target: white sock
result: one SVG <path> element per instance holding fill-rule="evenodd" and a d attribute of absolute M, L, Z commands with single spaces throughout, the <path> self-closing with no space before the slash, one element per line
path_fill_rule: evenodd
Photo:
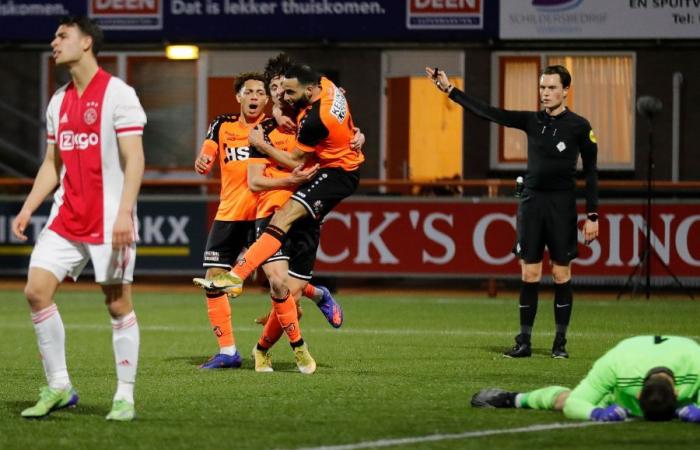
<path fill-rule="evenodd" d="M 114 400 L 125 400 L 133 404 L 134 402 L 133 394 L 138 362 L 139 343 L 140 339 L 139 334 L 139 330 L 135 312 L 133 311 L 119 318 L 111 320 L 113 331 L 113 344 L 118 382 Z"/>
<path fill-rule="evenodd" d="M 237 350 L 235 345 L 231 345 L 233 346 L 220 347 L 219 352 L 221 354 L 232 356 L 236 353 L 236 349 Z"/>
<path fill-rule="evenodd" d="M 518 393 L 515 398 L 515 408 L 522 408 L 522 399 L 523 395 L 522 393 Z"/>
<path fill-rule="evenodd" d="M 40 311 L 31 314 L 31 318 L 36 332 L 39 350 L 42 357 L 42 362 L 49 387 L 56 389 L 65 389 L 71 387 L 65 356 L 65 332 L 62 320 L 56 304 L 53 304 L 48 307 Z"/>

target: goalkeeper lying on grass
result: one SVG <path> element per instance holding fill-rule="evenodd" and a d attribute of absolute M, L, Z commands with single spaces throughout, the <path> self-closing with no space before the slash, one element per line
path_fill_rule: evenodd
<path fill-rule="evenodd" d="M 700 345 L 692 339 L 674 336 L 638 336 L 623 340 L 595 362 L 591 370 L 574 390 L 556 385 L 524 393 L 510 392 L 495 388 L 483 389 L 472 397 L 471 404 L 475 407 L 522 408 L 563 411 L 566 418 L 599 421 L 623 421 L 629 416 L 642 417 L 651 421 L 667 421 L 677 417 L 684 422 L 700 423 L 700 410 L 698 406 L 700 386 Z"/>

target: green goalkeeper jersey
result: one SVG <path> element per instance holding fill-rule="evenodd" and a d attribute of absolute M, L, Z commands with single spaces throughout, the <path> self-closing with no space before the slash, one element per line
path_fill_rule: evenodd
<path fill-rule="evenodd" d="M 597 407 L 604 407 L 614 403 L 626 408 L 634 416 L 643 416 L 638 399 L 645 378 L 650 369 L 657 367 L 665 367 L 671 370 L 674 374 L 679 406 L 698 402 L 698 392 L 700 388 L 700 345 L 692 339 L 675 336 L 638 336 L 623 340 L 596 361 L 587 375 L 571 393 L 565 404 L 564 413 L 570 419 L 589 419 L 592 410 Z"/>

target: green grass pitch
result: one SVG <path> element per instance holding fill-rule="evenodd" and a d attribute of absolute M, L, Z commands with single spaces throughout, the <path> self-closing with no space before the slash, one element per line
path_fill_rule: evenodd
<path fill-rule="evenodd" d="M 138 419 L 132 423 L 109 423 L 104 420 L 116 385 L 109 320 L 99 292 L 62 290 L 56 298 L 66 327 L 68 368 L 81 397 L 78 408 L 56 412 L 43 420 L 24 420 L 18 413 L 35 402 L 39 387 L 45 383 L 27 305 L 20 290 L 0 290 L 0 350 L 1 354 L 0 449 L 186 449 L 205 448 L 230 449 L 367 448 L 444 449 L 496 448 L 562 449 L 682 449 L 697 448 L 700 426 L 676 422 L 659 424 L 640 422 L 533 431 L 532 425 L 577 424 L 554 412 L 514 410 L 480 410 L 469 407 L 470 396 L 481 387 L 496 386 L 520 391 L 553 384 L 573 386 L 604 351 L 623 338 L 639 334 L 677 334 L 699 338 L 700 302 L 661 299 L 616 301 L 577 295 L 569 338 L 570 360 L 553 360 L 548 356 L 553 334 L 551 291 L 543 290 L 533 341 L 535 352 L 531 359 L 505 360 L 499 353 L 511 344 L 518 320 L 514 294 L 492 299 L 469 295 L 400 293 L 388 295 L 339 293 L 346 320 L 341 330 L 332 329 L 307 299 L 302 331 L 319 366 L 313 377 L 298 374 L 286 339 L 273 349 L 274 374 L 255 374 L 249 354 L 261 329 L 252 320 L 269 308 L 269 300 L 255 289 L 231 303 L 237 344 L 245 360 L 242 369 L 202 372 L 196 367 L 216 351 L 216 342 L 210 331 L 203 296 L 194 289 L 173 293 L 136 291 L 135 302 L 141 330 L 141 348 L 136 393 Z"/>

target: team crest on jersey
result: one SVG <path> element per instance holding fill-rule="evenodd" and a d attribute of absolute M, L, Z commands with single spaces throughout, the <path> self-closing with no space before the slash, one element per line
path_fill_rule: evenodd
<path fill-rule="evenodd" d="M 565 150 L 567 148 L 565 143 L 562 141 L 561 141 L 557 144 L 556 148 L 561 152 Z"/>
<path fill-rule="evenodd" d="M 342 92 L 336 86 L 334 89 L 333 103 L 329 113 L 336 117 L 340 124 L 343 122 L 347 114 L 347 102 Z"/>
<path fill-rule="evenodd" d="M 97 120 L 98 116 L 97 108 L 99 105 L 96 101 L 91 101 L 86 104 L 87 108 L 84 113 L 83 118 L 86 124 L 90 125 L 94 124 Z"/>
<path fill-rule="evenodd" d="M 323 209 L 323 203 L 321 200 L 317 200 L 313 203 L 312 208 L 314 212 L 316 216 L 320 214 L 322 209 Z"/>

